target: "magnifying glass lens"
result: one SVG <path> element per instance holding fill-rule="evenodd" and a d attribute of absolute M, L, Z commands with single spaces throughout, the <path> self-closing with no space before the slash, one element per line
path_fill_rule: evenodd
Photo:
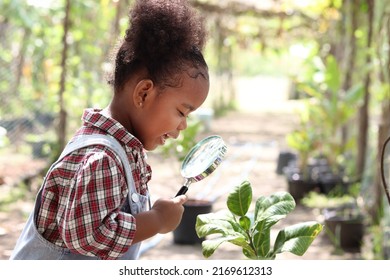
<path fill-rule="evenodd" d="M 182 164 L 181 173 L 184 178 L 195 178 L 199 175 L 204 173 L 209 168 L 215 164 L 219 164 L 220 161 L 226 151 L 226 147 L 222 139 L 218 136 L 213 136 L 204 139 L 197 144 L 188 154 L 184 160 Z"/>
<path fill-rule="evenodd" d="M 188 189 L 189 184 L 193 182 L 199 181 L 211 174 L 216 168 L 220 163 L 225 155 L 227 149 L 224 142 L 220 136 L 213 135 L 205 138 L 196 144 L 189 152 L 186 156 L 182 164 L 181 171 L 182 176 L 187 180 L 184 185 L 176 195 L 184 194 Z"/>

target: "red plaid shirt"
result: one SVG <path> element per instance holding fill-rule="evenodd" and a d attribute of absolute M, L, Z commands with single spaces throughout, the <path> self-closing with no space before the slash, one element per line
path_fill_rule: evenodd
<path fill-rule="evenodd" d="M 121 206 L 127 198 L 128 190 L 125 173 L 121 165 L 119 157 L 110 149 L 101 145 L 95 145 L 80 149 L 64 157 L 47 176 L 42 195 L 41 205 L 37 219 L 37 227 L 40 234 L 49 241 L 61 247 L 66 247 L 75 252 L 90 256 L 97 256 L 103 259 L 117 259 L 127 251 L 133 240 L 136 228 L 135 218 L 131 215 L 120 211 Z M 100 134 L 108 134 L 116 138 L 124 147 L 129 159 L 136 188 L 139 193 L 145 195 L 147 191 L 147 184 L 151 177 L 151 170 L 145 159 L 145 155 L 142 144 L 133 136 L 118 122 L 101 114 L 100 110 L 86 109 L 83 115 L 83 125 L 75 136 L 100 133 Z"/>

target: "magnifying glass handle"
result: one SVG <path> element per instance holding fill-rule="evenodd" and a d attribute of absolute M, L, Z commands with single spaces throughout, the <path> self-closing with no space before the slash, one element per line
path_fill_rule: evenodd
<path fill-rule="evenodd" d="M 188 190 L 188 187 L 184 185 L 184 186 L 181 187 L 181 188 L 176 195 L 177 196 L 185 194 Z"/>

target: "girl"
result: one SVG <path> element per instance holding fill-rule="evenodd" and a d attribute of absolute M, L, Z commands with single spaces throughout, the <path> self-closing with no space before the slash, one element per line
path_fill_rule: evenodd
<path fill-rule="evenodd" d="M 34 209 L 14 249 L 11 259 L 137 259 L 140 242 L 158 233 L 166 233 L 175 229 L 180 222 L 184 208 L 185 196 L 157 200 L 152 207 L 148 206 L 148 183 L 151 177 L 151 170 L 145 160 L 144 150 L 150 151 L 161 145 L 169 138 L 177 138 L 181 130 L 186 128 L 186 118 L 204 102 L 208 94 L 209 86 L 208 68 L 201 52 L 205 39 L 205 32 L 201 20 L 185 0 L 137 0 L 130 13 L 130 22 L 124 39 L 116 54 L 114 72 L 109 82 L 113 87 L 114 94 L 110 103 L 104 110 L 86 109 L 82 118 L 83 124 L 68 144 L 59 159 L 50 167 L 37 197 Z"/>

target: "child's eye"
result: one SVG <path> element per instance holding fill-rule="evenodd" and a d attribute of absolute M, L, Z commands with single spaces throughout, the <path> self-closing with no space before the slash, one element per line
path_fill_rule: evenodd
<path fill-rule="evenodd" d="M 182 111 L 178 110 L 180 116 L 185 117 L 185 115 Z"/>

